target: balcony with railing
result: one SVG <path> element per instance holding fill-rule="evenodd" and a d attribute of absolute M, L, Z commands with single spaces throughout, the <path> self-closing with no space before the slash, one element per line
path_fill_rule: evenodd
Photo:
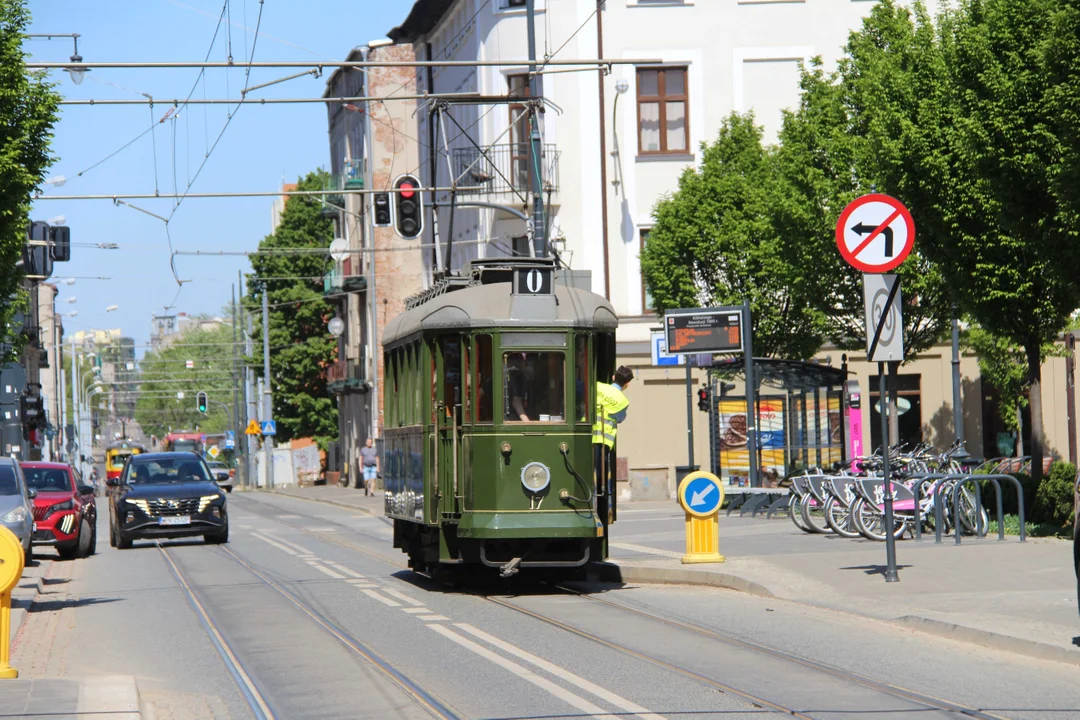
<path fill-rule="evenodd" d="M 452 162 L 459 191 L 463 193 L 498 195 L 519 193 L 525 195 L 531 188 L 529 172 L 529 146 L 526 142 L 488 146 L 482 151 L 474 147 L 461 147 L 452 149 Z M 543 185 L 544 194 L 559 192 L 559 152 L 554 144 L 545 144 L 542 151 Z"/>
<path fill-rule="evenodd" d="M 340 264 L 335 263 L 334 267 L 323 276 L 323 295 L 337 295 L 345 293 L 353 293 L 364 292 L 367 288 L 367 279 L 364 275 L 353 274 L 352 266 L 360 266 L 355 256 L 346 259 Z"/>
<path fill-rule="evenodd" d="M 337 361 L 327 366 L 325 373 L 328 391 L 332 394 L 340 394 L 352 391 L 365 392 L 368 388 L 363 366 L 356 360 L 349 359 Z"/>

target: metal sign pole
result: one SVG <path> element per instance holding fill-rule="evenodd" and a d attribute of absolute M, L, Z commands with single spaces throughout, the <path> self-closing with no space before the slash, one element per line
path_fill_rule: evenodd
<path fill-rule="evenodd" d="M 686 400 L 687 420 L 688 442 L 688 467 L 692 473 L 695 465 L 694 448 L 693 415 L 692 401 L 693 391 L 692 373 L 690 359 L 693 356 L 687 355 L 685 364 L 686 368 Z"/>
<path fill-rule="evenodd" d="M 750 487 L 756 487 L 760 485 L 758 469 L 757 417 L 756 380 L 754 370 L 752 335 L 751 312 L 749 300 L 744 300 L 742 314 L 744 354 L 747 407 L 747 443 L 749 459 L 748 474 Z"/>
<path fill-rule="evenodd" d="M 885 362 L 878 362 L 879 401 L 878 403 L 880 419 L 883 456 L 882 472 L 884 487 L 884 518 L 887 558 L 887 565 L 885 575 L 886 582 L 898 582 L 896 563 L 896 555 L 895 536 L 893 530 L 894 517 L 893 494 L 890 478 L 888 434 L 888 419 L 886 409 L 886 383 Z"/>

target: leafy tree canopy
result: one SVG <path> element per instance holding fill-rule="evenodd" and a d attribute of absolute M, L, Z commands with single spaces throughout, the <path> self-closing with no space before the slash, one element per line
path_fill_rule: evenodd
<path fill-rule="evenodd" d="M 270 312 L 270 358 L 274 416 L 278 425 L 278 438 L 285 442 L 294 437 L 315 437 L 321 446 L 337 435 L 337 409 L 326 387 L 325 369 L 336 359 L 336 339 L 327 332 L 327 322 L 335 313 L 334 308 L 322 298 L 322 277 L 328 270 L 328 255 L 315 252 L 302 254 L 270 252 L 252 257 L 253 274 L 249 276 L 249 291 L 245 306 L 256 320 L 257 349 L 262 346 L 261 293 L 266 288 Z M 323 204 L 311 197 L 293 196 L 287 200 L 278 228 L 260 243 L 259 250 L 292 249 L 325 250 L 334 238 L 333 222 L 322 212 Z M 329 176 L 320 169 L 299 180 L 298 190 L 321 190 L 328 186 Z M 262 376 L 261 353 L 256 351 L 255 369 Z"/>
<path fill-rule="evenodd" d="M 9 353 L 13 352 L 12 321 L 22 302 L 15 302 L 23 274 L 18 265 L 25 243 L 32 192 L 43 182 L 45 170 L 54 162 L 49 149 L 56 120 L 59 97 L 42 72 L 28 72 L 25 66 L 26 53 L 21 48 L 29 21 L 29 14 L 23 0 L 0 0 L 0 298 L 9 300 L 0 302 L 0 339 Z"/>
<path fill-rule="evenodd" d="M 170 431 L 194 431 L 196 427 L 208 433 L 219 433 L 230 429 L 228 414 L 219 402 L 231 408 L 232 392 L 233 355 L 232 351 L 233 331 L 231 326 L 222 324 L 208 329 L 193 326 L 168 346 L 147 353 L 140 364 L 139 392 L 134 416 L 145 433 L 162 437 Z M 199 413 L 195 404 L 198 391 L 206 391 L 209 402 L 207 415 Z M 187 361 L 193 361 L 194 368 L 187 368 Z M 177 392 L 183 392 L 183 399 L 177 397 Z"/>

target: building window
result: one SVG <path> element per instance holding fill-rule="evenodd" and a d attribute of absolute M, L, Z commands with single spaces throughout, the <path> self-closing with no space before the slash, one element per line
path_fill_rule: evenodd
<path fill-rule="evenodd" d="M 687 67 L 673 67 L 669 68 L 646 68 L 637 70 L 639 149 L 640 154 L 684 154 L 688 152 L 688 112 Z"/>
<path fill-rule="evenodd" d="M 911 446 L 922 442 L 921 402 L 920 395 L 921 376 L 917 374 L 897 375 L 898 415 L 898 442 Z M 881 418 L 879 412 L 879 397 L 876 378 L 872 378 L 873 387 L 868 394 L 870 403 L 871 449 L 881 447 Z"/>
<path fill-rule="evenodd" d="M 500 0 L 501 9 L 518 8 L 524 8 L 527 4 L 527 0 Z"/>
<path fill-rule="evenodd" d="M 644 275 L 645 274 L 641 273 L 642 307 L 642 314 L 652 313 L 655 308 L 653 297 L 648 291 Z M 643 229 L 639 231 L 640 240 L 639 251 L 639 264 L 641 253 L 644 249 L 650 230 L 651 229 Z"/>

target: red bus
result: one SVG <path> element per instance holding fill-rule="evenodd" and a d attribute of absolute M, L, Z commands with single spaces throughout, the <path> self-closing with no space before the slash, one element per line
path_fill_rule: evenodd
<path fill-rule="evenodd" d="M 169 432 L 162 441 L 162 451 L 171 452 L 192 452 L 202 458 L 205 447 L 206 435 L 201 433 Z"/>

